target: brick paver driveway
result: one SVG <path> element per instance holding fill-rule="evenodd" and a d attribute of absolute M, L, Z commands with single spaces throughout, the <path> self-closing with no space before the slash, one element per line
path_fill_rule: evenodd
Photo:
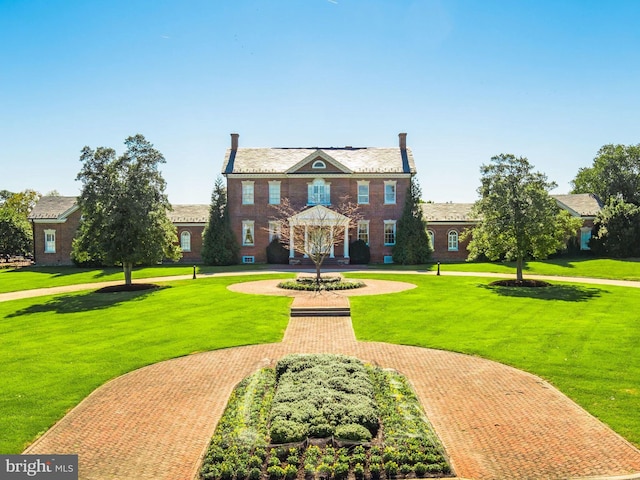
<path fill-rule="evenodd" d="M 286 353 L 320 352 L 349 354 L 381 366 L 397 369 L 410 379 L 430 419 L 444 443 L 458 477 L 481 479 L 558 479 L 631 475 L 640 472 L 640 451 L 623 439 L 540 378 L 500 364 L 475 357 L 436 350 L 379 343 L 357 342 L 349 317 L 292 317 L 281 343 L 233 348 L 188 356 L 149 366 L 120 377 L 99 388 L 28 449 L 25 453 L 78 453 L 80 462 L 80 479 L 143 479 L 190 480 L 196 476 L 200 460 L 234 386 L 243 378 L 263 366 L 272 364 Z"/>

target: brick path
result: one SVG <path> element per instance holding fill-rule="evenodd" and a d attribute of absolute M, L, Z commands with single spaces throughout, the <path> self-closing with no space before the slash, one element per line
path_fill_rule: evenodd
<path fill-rule="evenodd" d="M 144 479 L 191 480 L 197 473 L 198 465 L 234 385 L 260 367 L 272 364 L 287 353 L 320 352 L 349 354 L 381 366 L 397 369 L 410 379 L 430 419 L 444 443 L 458 477 L 479 479 L 555 479 L 618 476 L 640 479 L 640 454 L 638 450 L 538 377 L 497 363 L 466 355 L 414 347 L 356 341 L 349 317 L 292 317 L 281 343 L 233 348 L 188 356 L 149 366 L 115 379 L 95 391 L 24 453 L 79 453 L 81 479 Z M 308 295 L 297 301 L 312 303 L 318 299 Z M 368 292 L 382 294 L 383 282 Z"/>

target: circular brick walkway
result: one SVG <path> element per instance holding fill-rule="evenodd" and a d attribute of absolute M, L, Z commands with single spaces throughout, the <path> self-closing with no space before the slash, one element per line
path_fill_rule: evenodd
<path fill-rule="evenodd" d="M 95 391 L 29 448 L 25 453 L 79 453 L 80 479 L 144 479 L 191 480 L 196 476 L 200 461 L 233 388 L 243 378 L 263 366 L 271 365 L 285 354 L 321 352 L 353 355 L 377 365 L 398 370 L 410 379 L 431 421 L 442 440 L 458 477 L 481 479 L 554 479 L 622 476 L 640 479 L 640 451 L 571 401 L 548 383 L 533 375 L 484 359 L 450 352 L 381 343 L 357 342 L 349 317 L 292 317 L 281 343 L 232 348 L 188 356 L 149 366 L 115 379 Z M 315 301 L 327 303 L 335 294 L 317 296 Z M 312 303 L 314 296 L 307 295 L 303 301 Z M 251 282 L 241 284 L 251 292 Z"/>

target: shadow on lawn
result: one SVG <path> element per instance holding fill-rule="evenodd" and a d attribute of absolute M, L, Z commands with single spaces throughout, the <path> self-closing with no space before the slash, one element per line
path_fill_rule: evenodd
<path fill-rule="evenodd" d="M 10 318 L 39 313 L 52 313 L 63 314 L 93 311 L 107 309 L 131 301 L 140 301 L 152 293 L 167 288 L 172 288 L 168 286 L 163 286 L 154 289 L 128 292 L 108 293 L 108 294 L 92 292 L 78 295 L 68 295 L 58 296 L 49 300 L 45 303 L 35 304 L 7 315 L 5 318 Z"/>
<path fill-rule="evenodd" d="M 572 285 L 560 285 L 554 284 L 547 287 L 529 288 L 531 287 L 508 287 L 483 284 L 479 286 L 491 291 L 501 296 L 511 297 L 530 298 L 542 300 L 556 300 L 572 302 L 582 302 L 599 297 L 604 293 L 608 293 L 607 291 L 599 288 L 587 287 Z"/>

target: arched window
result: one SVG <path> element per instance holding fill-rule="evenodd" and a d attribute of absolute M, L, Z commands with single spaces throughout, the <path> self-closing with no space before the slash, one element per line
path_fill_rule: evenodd
<path fill-rule="evenodd" d="M 448 234 L 448 250 L 451 251 L 458 251 L 458 232 L 455 230 L 451 230 Z"/>
<path fill-rule="evenodd" d="M 330 183 L 325 182 L 323 179 L 315 179 L 312 183 L 308 184 L 308 205 L 330 205 Z"/>
<path fill-rule="evenodd" d="M 430 240 L 432 249 L 435 251 L 435 236 L 433 231 L 429 230 L 427 232 Z"/>
<path fill-rule="evenodd" d="M 312 164 L 312 168 L 315 169 L 326 169 L 326 164 L 321 160 L 317 160 Z"/>
<path fill-rule="evenodd" d="M 183 252 L 190 252 L 191 250 L 191 236 L 190 232 L 186 231 L 183 231 L 180 236 L 180 245 Z"/>

